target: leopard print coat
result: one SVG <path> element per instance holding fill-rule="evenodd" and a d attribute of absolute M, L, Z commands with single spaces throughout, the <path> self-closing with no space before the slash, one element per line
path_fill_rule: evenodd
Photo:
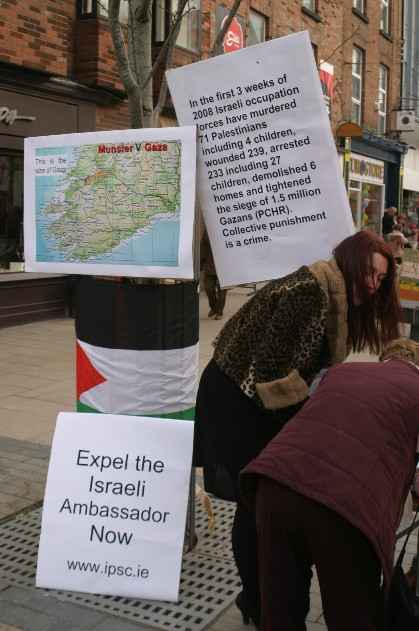
<path fill-rule="evenodd" d="M 345 282 L 335 260 L 320 261 L 309 267 L 304 266 L 283 278 L 271 281 L 255 294 L 226 324 L 214 342 L 214 359 L 219 368 L 241 388 L 244 393 L 258 404 L 269 410 L 277 410 L 303 401 L 308 395 L 308 387 L 320 369 L 344 360 L 348 353 L 347 304 Z"/>

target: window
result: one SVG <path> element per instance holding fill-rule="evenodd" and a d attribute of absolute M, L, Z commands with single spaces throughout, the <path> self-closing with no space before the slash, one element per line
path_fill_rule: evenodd
<path fill-rule="evenodd" d="M 313 13 L 317 12 L 317 0 L 302 0 L 302 6 L 307 9 L 313 12 Z"/>
<path fill-rule="evenodd" d="M 93 1 L 94 0 L 81 0 L 81 4 L 80 9 L 82 15 L 89 15 L 93 13 L 94 12 Z"/>
<path fill-rule="evenodd" d="M 390 31 L 390 0 L 381 0 L 381 5 L 380 26 L 380 30 L 383 32 L 388 34 Z"/>
<path fill-rule="evenodd" d="M 108 17 L 108 7 L 109 5 L 108 0 L 78 0 L 78 17 L 96 17 L 100 16 L 104 17 Z M 129 0 L 121 0 L 119 18 L 121 23 L 125 24 L 128 22 L 129 8 Z"/>
<path fill-rule="evenodd" d="M 18 262 L 23 260 L 23 156 L 11 151 L 9 152 L 2 150 L 0 154 L 0 272 L 8 270 L 10 262 Z"/>
<path fill-rule="evenodd" d="M 119 17 L 119 21 L 123 24 L 128 24 L 129 8 L 129 0 L 121 0 L 120 7 Z M 108 17 L 108 4 L 109 6 L 108 0 L 97 0 L 98 10 L 99 15 L 104 17 Z"/>
<path fill-rule="evenodd" d="M 265 41 L 266 39 L 267 25 L 267 20 L 265 16 L 251 9 L 250 8 L 249 17 L 249 27 L 247 39 L 247 46 L 251 46 Z"/>
<path fill-rule="evenodd" d="M 312 49 L 315 60 L 316 66 L 318 65 L 318 46 L 312 42 L 311 43 Z"/>
<path fill-rule="evenodd" d="M 380 63 L 379 70 L 378 100 L 378 121 L 377 128 L 379 132 L 384 134 L 386 132 L 387 122 L 387 110 L 388 88 L 388 80 L 389 72 L 387 67 Z"/>
<path fill-rule="evenodd" d="M 178 36 L 176 41 L 176 45 L 190 50 L 199 50 L 200 46 L 200 0 L 189 0 L 185 8 L 184 16 L 182 19 Z M 172 5 L 172 15 L 175 16 L 178 6 L 178 0 L 173 0 Z"/>
<path fill-rule="evenodd" d="M 165 0 L 156 0 L 153 7 L 154 13 L 153 17 L 154 27 L 154 42 L 164 42 L 166 37 L 166 13 Z"/>
<path fill-rule="evenodd" d="M 354 9 L 363 14 L 365 14 L 365 0 L 353 0 L 352 5 Z"/>
<path fill-rule="evenodd" d="M 357 124 L 361 124 L 362 118 L 362 103 L 363 81 L 364 52 L 359 47 L 353 47 L 352 58 L 352 107 L 351 120 Z"/>

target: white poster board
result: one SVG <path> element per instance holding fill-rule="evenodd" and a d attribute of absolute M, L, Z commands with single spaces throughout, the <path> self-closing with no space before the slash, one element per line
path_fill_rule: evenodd
<path fill-rule="evenodd" d="M 352 218 L 308 33 L 301 32 L 215 58 L 168 71 L 167 79 L 180 124 L 197 124 L 199 141 L 198 168 L 198 184 L 199 198 L 211 243 L 218 275 L 222 285 L 227 286 L 276 278 L 294 270 L 302 264 L 329 257 L 334 246 L 354 231 Z"/>
<path fill-rule="evenodd" d="M 59 413 L 52 446 L 43 511 L 36 580 L 36 586 L 42 587 L 161 600 L 176 601 L 178 596 L 192 454 L 193 422 L 187 421 L 97 414 Z"/>
<path fill-rule="evenodd" d="M 196 162 L 196 129 L 192 127 L 177 128 L 124 130 L 25 138 L 24 174 L 25 182 L 24 215 L 25 267 L 27 271 L 77 274 L 193 279 L 193 256 Z"/>

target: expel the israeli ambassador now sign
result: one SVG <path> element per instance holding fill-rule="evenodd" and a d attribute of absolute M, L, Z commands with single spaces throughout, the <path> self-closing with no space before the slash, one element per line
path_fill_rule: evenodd
<path fill-rule="evenodd" d="M 43 512 L 36 581 L 38 587 L 54 588 L 159 600 L 176 601 L 178 597 L 192 451 L 193 424 L 189 421 L 97 414 L 62 413 L 58 417 L 52 447 Z"/>

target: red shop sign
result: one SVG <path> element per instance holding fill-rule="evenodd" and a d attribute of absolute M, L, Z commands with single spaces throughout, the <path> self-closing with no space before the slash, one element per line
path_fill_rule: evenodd
<path fill-rule="evenodd" d="M 243 30 L 241 25 L 237 18 L 234 17 L 227 31 L 223 41 L 223 49 L 225 53 L 234 51 L 243 48 L 244 42 Z M 224 23 L 227 18 L 227 15 L 223 20 L 221 24 L 221 29 Z"/>

